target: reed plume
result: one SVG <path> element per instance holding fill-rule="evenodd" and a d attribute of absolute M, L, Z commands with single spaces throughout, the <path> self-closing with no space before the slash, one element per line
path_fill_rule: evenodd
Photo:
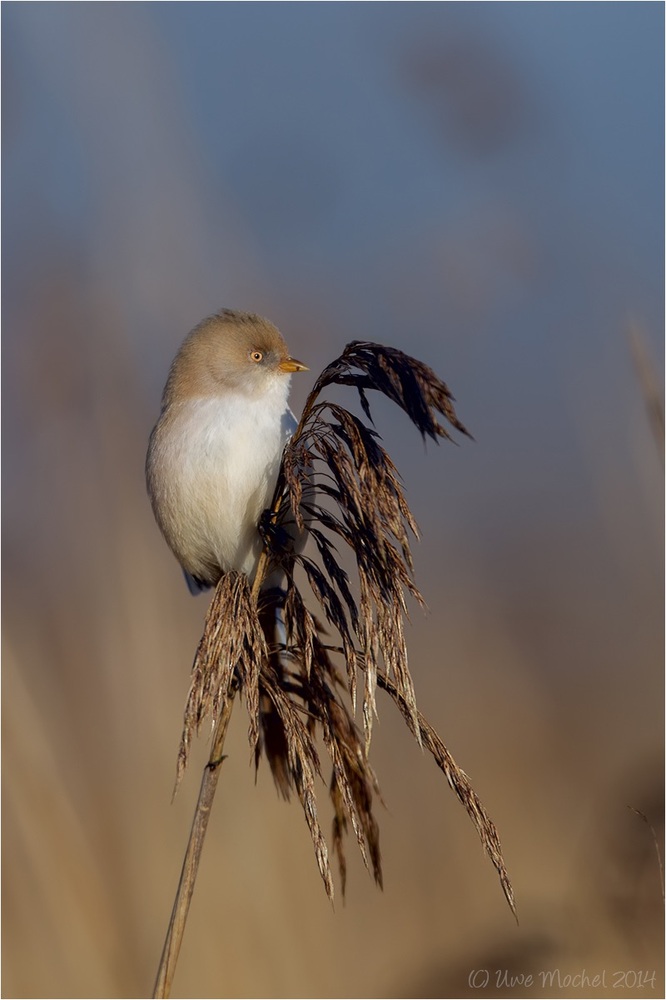
<path fill-rule="evenodd" d="M 346 875 L 344 838 L 350 827 L 366 866 L 381 887 L 382 872 L 378 825 L 372 807 L 380 789 L 369 759 L 377 688 L 384 690 L 397 706 L 418 743 L 430 752 L 466 809 L 499 876 L 508 903 L 515 916 L 514 899 L 497 832 L 467 777 L 417 708 L 404 631 L 409 599 L 424 604 L 414 581 L 409 537 L 419 537 L 398 473 L 373 424 L 368 391 L 380 391 L 404 410 L 423 437 L 451 439 L 451 429 L 470 436 L 456 415 L 450 390 L 428 366 L 396 349 L 373 343 L 354 341 L 321 373 L 308 397 L 297 429 L 285 449 L 271 510 L 265 512 L 260 526 L 264 547 L 253 584 L 242 574 L 229 572 L 218 582 L 195 658 L 178 758 L 177 782 L 183 775 L 194 733 L 210 718 L 215 733 L 155 993 L 167 997 L 220 765 L 225 734 L 236 692 L 244 699 L 249 718 L 248 737 L 256 763 L 266 756 L 277 786 L 286 799 L 294 792 L 300 800 L 313 842 L 317 863 L 329 899 L 335 897 L 329 850 L 318 817 L 316 785 L 324 775 L 321 747 L 330 762 L 329 792 L 334 814 L 332 845 L 338 864 L 344 894 Z M 334 384 L 356 388 L 367 423 L 342 406 L 320 398 L 323 389 Z M 344 548 L 355 565 L 355 581 L 342 565 Z M 261 589 L 276 570 L 284 585 Z M 362 730 L 355 723 L 357 699 L 361 702 Z M 317 615 L 306 604 L 305 593 L 314 598 Z M 310 554 L 303 551 L 304 538 L 311 539 Z"/>

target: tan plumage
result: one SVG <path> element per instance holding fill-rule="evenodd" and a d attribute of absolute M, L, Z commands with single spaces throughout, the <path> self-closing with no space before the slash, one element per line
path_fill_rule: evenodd
<path fill-rule="evenodd" d="M 192 592 L 216 584 L 222 573 L 234 568 L 253 577 L 261 547 L 257 524 L 263 510 L 270 504 L 283 448 L 297 425 L 287 401 L 291 373 L 308 369 L 289 355 L 285 342 L 275 326 L 256 315 L 225 310 L 202 321 L 187 337 L 173 361 L 163 395 L 161 415 L 150 437 L 146 466 L 147 487 L 156 519 L 167 542 L 181 564 Z"/>

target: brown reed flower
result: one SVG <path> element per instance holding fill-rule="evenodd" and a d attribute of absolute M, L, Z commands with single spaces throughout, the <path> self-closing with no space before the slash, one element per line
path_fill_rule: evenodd
<path fill-rule="evenodd" d="M 287 799 L 294 790 L 302 804 L 327 894 L 334 899 L 328 849 L 317 817 L 316 782 L 323 775 L 318 743 L 322 744 L 331 766 L 329 792 L 334 811 L 333 844 L 345 890 L 344 836 L 350 825 L 366 866 L 382 885 L 378 826 L 373 813 L 373 796 L 380 793 L 369 759 L 377 685 L 398 705 L 415 739 L 431 753 L 465 807 L 498 874 L 509 906 L 516 911 L 497 833 L 464 772 L 417 709 L 404 632 L 408 597 L 424 602 L 414 582 L 409 535 L 419 536 L 395 467 L 374 429 L 342 406 L 319 398 L 326 385 L 339 384 L 357 388 L 363 413 L 372 424 L 367 391 L 377 390 L 401 406 L 424 437 L 451 438 L 440 417 L 462 434 L 470 435 L 455 413 L 451 392 L 429 367 L 398 350 L 367 342 L 353 342 L 317 379 L 295 433 L 284 452 L 272 508 L 262 519 L 264 551 L 252 589 L 246 577 L 230 572 L 218 584 L 195 659 L 178 762 L 179 779 L 186 765 L 192 736 L 207 717 L 215 724 L 229 709 L 237 688 L 245 700 L 249 716 L 249 740 L 257 761 L 265 754 L 279 790 Z M 281 570 L 285 587 L 260 590 L 270 571 Z M 354 721 L 359 682 L 362 686 L 362 733 Z M 342 547 L 355 562 L 355 581 L 343 567 Z M 325 628 L 306 604 L 304 593 L 310 592 L 325 623 Z M 302 552 L 304 536 L 312 540 L 314 553 Z"/>

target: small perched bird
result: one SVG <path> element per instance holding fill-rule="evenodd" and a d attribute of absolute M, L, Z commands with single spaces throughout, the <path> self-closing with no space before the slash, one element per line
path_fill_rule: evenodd
<path fill-rule="evenodd" d="M 166 541 L 183 568 L 190 591 L 194 594 L 216 584 L 222 574 L 232 569 L 254 576 L 262 545 L 257 526 L 263 511 L 270 505 L 283 451 L 297 424 L 287 404 L 291 373 L 309 370 L 304 364 L 291 357 L 281 334 L 270 322 L 256 315 L 224 309 L 197 325 L 185 340 L 173 361 L 163 395 L 160 417 L 151 434 L 146 463 L 147 487 L 155 517 Z"/>

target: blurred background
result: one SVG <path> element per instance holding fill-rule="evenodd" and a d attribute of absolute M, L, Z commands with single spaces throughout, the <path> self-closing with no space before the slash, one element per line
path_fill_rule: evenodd
<path fill-rule="evenodd" d="M 430 759 L 416 748 L 391 703 L 381 696 L 371 752 L 387 807 L 378 806 L 386 890 L 376 890 L 350 843 L 347 900 L 331 908 L 323 891 L 300 806 L 279 801 L 265 765 L 254 780 L 243 712 L 237 707 L 173 992 L 181 997 L 401 997 L 635 995 L 638 973 L 654 975 L 640 995 L 663 996 L 661 868 L 654 843 L 663 830 L 663 464 L 658 429 L 647 411 L 663 397 L 663 4 L 653 3 L 117 3 L 2 4 L 3 136 L 4 572 L 3 995 L 9 997 L 139 997 L 151 994 L 207 748 L 205 733 L 174 804 L 171 795 L 189 672 L 208 601 L 192 598 L 152 519 L 144 487 L 143 460 L 170 360 L 190 327 L 220 306 L 259 312 L 275 322 L 312 374 L 294 379 L 291 405 L 298 411 L 317 372 L 353 338 L 382 341 L 420 357 L 445 378 L 476 441 L 425 447 L 402 414 L 378 400 L 376 422 L 404 479 L 424 540 L 415 547 L 417 579 L 430 611 L 414 610 L 409 649 L 419 705 L 467 773 L 499 829 L 521 921 L 517 928 L 468 818 Z M 579 975 L 606 975 L 599 988 L 543 985 L 543 975 Z M 511 977 L 531 975 L 533 986 L 508 986 Z M 322 784 L 322 823 L 331 823 Z"/>

